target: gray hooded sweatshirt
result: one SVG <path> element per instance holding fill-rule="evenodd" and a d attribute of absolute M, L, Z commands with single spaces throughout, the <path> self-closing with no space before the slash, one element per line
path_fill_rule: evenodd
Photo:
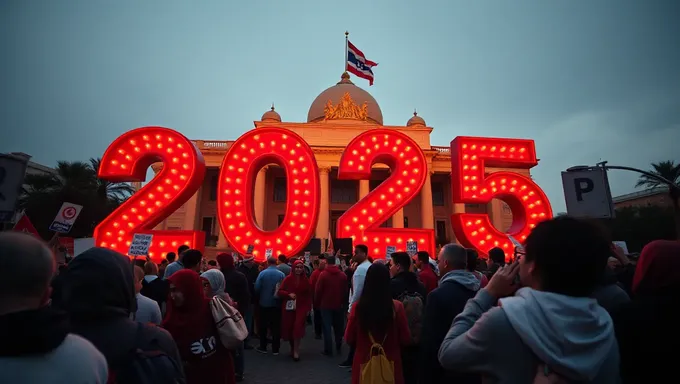
<path fill-rule="evenodd" d="M 481 373 L 488 383 L 532 383 L 540 365 L 544 364 L 553 372 L 572 382 L 601 383 L 619 383 L 619 355 L 611 318 L 595 299 L 579 298 L 522 288 L 512 297 L 501 299 L 499 307 L 493 307 L 497 300 L 484 289 L 480 290 L 474 298 L 468 301 L 463 312 L 455 318 L 451 327 L 439 350 L 439 362 L 445 369 Z"/>

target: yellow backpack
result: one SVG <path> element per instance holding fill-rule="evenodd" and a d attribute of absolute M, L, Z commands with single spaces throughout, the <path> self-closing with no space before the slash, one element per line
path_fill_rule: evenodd
<path fill-rule="evenodd" d="M 361 364 L 361 369 L 360 384 L 395 384 L 394 366 L 394 362 L 387 359 L 383 346 L 387 337 L 387 334 L 381 343 L 377 343 L 369 331 L 369 337 L 372 344 L 368 362 Z"/>

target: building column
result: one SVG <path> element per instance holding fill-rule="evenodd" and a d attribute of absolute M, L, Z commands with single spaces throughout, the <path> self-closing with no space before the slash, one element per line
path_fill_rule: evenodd
<path fill-rule="evenodd" d="M 255 217 L 254 217 L 256 225 L 260 227 L 264 231 L 265 204 L 266 205 L 265 197 L 266 193 L 266 181 L 267 165 L 266 167 L 261 168 L 256 177 L 254 188 L 254 211 Z"/>
<path fill-rule="evenodd" d="M 420 192 L 421 196 L 421 224 L 422 228 L 427 229 L 434 229 L 434 220 L 433 205 L 431 183 L 431 172 L 426 172 L 426 178 L 425 183 L 422 188 Z"/>
<path fill-rule="evenodd" d="M 200 214 L 200 198 L 199 198 L 203 191 L 203 187 L 200 187 L 194 194 L 185 204 L 185 215 L 183 229 L 186 230 L 200 230 L 200 228 L 196 228 L 198 215 Z"/>
<path fill-rule="evenodd" d="M 218 228 L 218 239 L 217 246 L 215 246 L 219 249 L 225 249 L 229 248 L 229 246 L 225 236 L 219 225 L 219 219 L 216 224 Z"/>
<path fill-rule="evenodd" d="M 369 192 L 370 186 L 370 181 L 368 180 L 360 180 L 359 183 L 359 199 L 363 199 Z"/>
<path fill-rule="evenodd" d="M 326 239 L 329 233 L 329 221 L 330 211 L 329 204 L 330 200 L 329 187 L 329 179 L 330 167 L 319 167 L 320 197 L 320 204 L 319 217 L 316 230 L 316 238 L 322 239 Z"/>
<path fill-rule="evenodd" d="M 404 215 L 403 208 L 397 211 L 392 217 L 392 228 L 404 228 Z"/>

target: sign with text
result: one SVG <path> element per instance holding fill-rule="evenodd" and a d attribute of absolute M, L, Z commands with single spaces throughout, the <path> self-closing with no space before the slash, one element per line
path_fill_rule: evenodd
<path fill-rule="evenodd" d="M 407 241 L 407 253 L 412 257 L 416 255 L 418 251 L 418 243 L 415 241 Z"/>
<path fill-rule="evenodd" d="M 310 264 L 311 253 L 310 251 L 306 251 L 304 254 L 304 261 L 306 264 Z"/>
<path fill-rule="evenodd" d="M 391 246 L 391 245 L 386 247 L 386 258 L 387 260 L 391 260 L 391 255 L 397 251 L 397 250 L 396 246 Z"/>
<path fill-rule="evenodd" d="M 247 248 L 246 253 L 248 255 L 252 255 L 254 249 L 254 245 L 253 244 L 249 244 Z"/>
<path fill-rule="evenodd" d="M 27 161 L 16 156 L 4 154 L 0 154 L 0 222 L 10 221 L 14 215 L 17 200 L 21 192 L 27 165 Z"/>
<path fill-rule="evenodd" d="M 265 250 L 265 258 L 267 259 L 272 257 L 273 255 L 273 249 L 271 248 L 269 248 Z"/>
<path fill-rule="evenodd" d="M 80 205 L 66 202 L 62 204 L 62 205 L 55 218 L 51 224 L 49 228 L 52 231 L 60 233 L 68 233 L 71 229 L 74 223 L 78 217 L 83 207 Z"/>
<path fill-rule="evenodd" d="M 152 242 L 153 234 L 134 234 L 133 239 L 128 252 L 128 255 L 133 256 L 142 256 L 147 255 Z"/>
<path fill-rule="evenodd" d="M 584 218 L 610 218 L 614 217 L 614 209 L 612 201 L 611 194 L 607 179 L 606 170 L 599 168 L 594 169 L 562 172 L 562 180 L 567 212 L 570 216 Z"/>

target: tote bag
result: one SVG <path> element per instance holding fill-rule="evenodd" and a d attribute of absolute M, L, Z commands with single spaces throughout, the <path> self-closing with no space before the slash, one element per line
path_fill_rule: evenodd
<path fill-rule="evenodd" d="M 211 311 L 219 337 L 223 345 L 228 349 L 236 349 L 245 340 L 248 335 L 247 327 L 243 318 L 239 312 L 232 306 L 219 296 L 214 296 L 210 303 Z"/>

